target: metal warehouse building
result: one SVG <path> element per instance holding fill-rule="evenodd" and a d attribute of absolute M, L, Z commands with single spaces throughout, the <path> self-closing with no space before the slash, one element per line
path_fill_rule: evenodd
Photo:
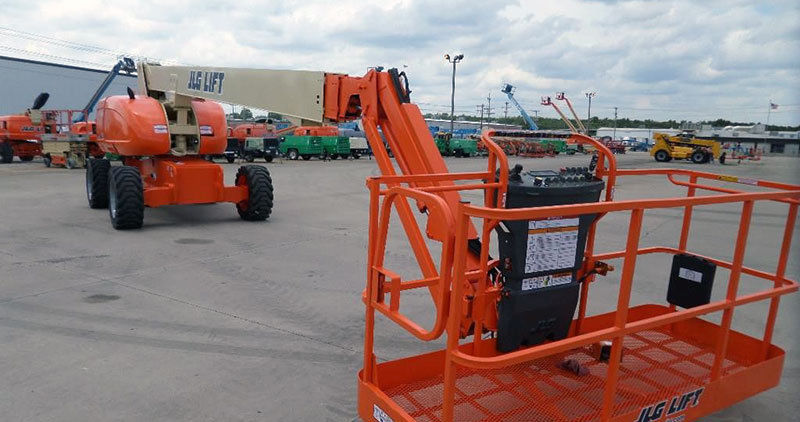
<path fill-rule="evenodd" d="M 82 109 L 107 75 L 108 71 L 9 57 L 0 55 L 0 115 L 16 114 L 21 113 L 31 106 L 36 96 L 42 92 L 47 92 L 51 95 L 45 109 Z M 136 90 L 136 76 L 120 73 L 103 96 L 125 94 L 128 86 Z M 110 70 L 115 63 L 109 63 Z"/>

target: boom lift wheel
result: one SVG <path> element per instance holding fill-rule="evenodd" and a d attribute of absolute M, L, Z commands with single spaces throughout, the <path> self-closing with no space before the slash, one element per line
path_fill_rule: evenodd
<path fill-rule="evenodd" d="M 21 161 L 26 162 L 32 161 L 34 157 L 32 156 L 22 156 L 20 157 Z"/>
<path fill-rule="evenodd" d="M 109 209 L 112 225 L 115 229 L 120 230 L 141 228 L 143 222 L 144 204 L 144 200 L 142 180 L 139 172 L 137 168 L 130 166 L 117 166 L 111 168 L 108 180 L 109 205 Z"/>
<path fill-rule="evenodd" d="M 14 154 L 12 146 L 6 142 L 2 142 L 0 145 L 0 160 L 3 163 L 12 163 Z"/>
<path fill-rule="evenodd" d="M 270 216 L 273 206 L 273 188 L 271 176 L 267 168 L 259 165 L 246 165 L 240 167 L 237 173 L 235 185 L 239 186 L 246 185 L 248 188 L 248 199 L 236 204 L 237 211 L 242 219 L 248 221 L 262 221 L 266 219 Z"/>
<path fill-rule="evenodd" d="M 293 160 L 297 160 L 299 156 L 298 151 L 295 149 L 290 149 L 289 151 L 288 149 L 287 155 L 288 159 Z"/>
<path fill-rule="evenodd" d="M 111 168 L 110 161 L 103 159 L 95 159 L 91 158 L 87 161 L 86 174 L 86 186 L 87 198 L 90 208 L 96 209 L 107 208 L 109 205 L 109 172 Z"/>
<path fill-rule="evenodd" d="M 48 154 L 43 157 L 43 161 L 44 165 L 48 168 L 51 167 L 52 161 L 52 159 L 49 154 Z"/>
<path fill-rule="evenodd" d="M 661 162 L 667 162 L 671 160 L 671 158 L 669 154 L 666 150 L 660 150 L 655 153 L 654 157 L 656 161 Z"/>

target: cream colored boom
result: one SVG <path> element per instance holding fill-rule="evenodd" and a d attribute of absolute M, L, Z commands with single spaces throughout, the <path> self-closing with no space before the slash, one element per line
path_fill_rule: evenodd
<path fill-rule="evenodd" d="M 272 111 L 281 114 L 315 122 L 323 122 L 323 116 L 325 72 L 313 71 L 279 70 L 194 66 L 164 66 L 146 63 L 138 63 L 138 76 L 139 91 L 150 95 L 154 92 L 173 93 L 181 96 L 210 99 L 216 101 Z"/>

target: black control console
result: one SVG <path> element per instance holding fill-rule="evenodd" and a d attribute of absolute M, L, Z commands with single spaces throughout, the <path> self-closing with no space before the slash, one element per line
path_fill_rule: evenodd
<path fill-rule="evenodd" d="M 498 226 L 499 250 L 503 280 L 503 288 L 499 305 L 497 349 L 502 352 L 514 351 L 521 346 L 538 344 L 547 340 L 556 340 L 566 337 L 577 305 L 579 285 L 576 275 L 583 260 L 588 229 L 597 216 L 591 215 L 566 215 L 536 220 L 504 221 Z M 518 165 L 510 172 L 505 204 L 505 208 L 522 208 L 597 202 L 605 184 L 601 179 L 596 178 L 589 167 L 571 167 L 555 171 L 522 171 L 522 166 Z"/>

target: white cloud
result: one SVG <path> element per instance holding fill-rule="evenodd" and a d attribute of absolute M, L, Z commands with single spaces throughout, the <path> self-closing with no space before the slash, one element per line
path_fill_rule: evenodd
<path fill-rule="evenodd" d="M 586 0 L 487 2 L 449 0 L 437 1 L 269 1 L 241 0 L 236 2 L 76 0 L 71 2 L 6 0 L 0 26 L 127 53 L 190 64 L 324 70 L 361 74 L 370 66 L 408 66 L 415 101 L 426 111 L 449 111 L 450 67 L 441 57 L 445 52 L 466 54 L 458 69 L 457 112 L 473 112 L 491 91 L 494 105 L 503 103 L 499 85 L 506 81 L 518 86 L 517 96 L 527 108 L 537 109 L 540 96 L 566 90 L 578 108 L 585 108 L 582 90 L 591 85 L 599 92 L 591 107 L 600 116 L 610 116 L 617 105 L 621 116 L 675 120 L 723 118 L 742 121 L 764 121 L 768 99 L 784 106 L 771 116 L 771 122 L 800 125 L 800 6 L 793 0 L 764 3 L 741 0 L 608 1 Z M 20 50 L 60 57 L 111 66 L 114 54 L 73 48 L 33 36 L 25 37 L 0 29 L 0 54 L 21 55 Z"/>

